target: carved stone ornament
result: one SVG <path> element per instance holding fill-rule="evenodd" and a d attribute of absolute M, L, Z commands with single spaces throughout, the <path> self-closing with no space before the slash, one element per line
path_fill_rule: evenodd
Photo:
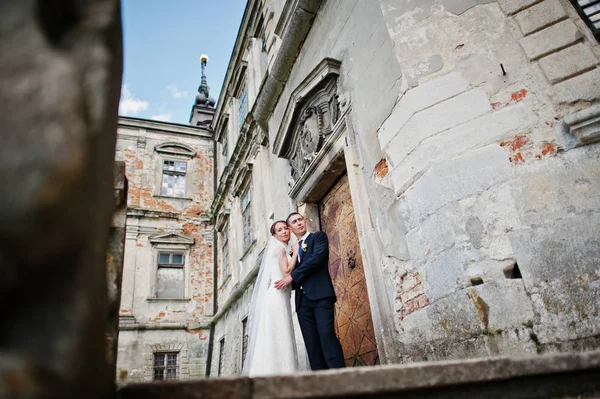
<path fill-rule="evenodd" d="M 155 147 L 155 151 L 159 153 L 170 155 L 178 155 L 187 157 L 192 158 L 195 156 L 195 152 L 193 148 L 183 144 L 174 142 L 170 142 L 166 143 L 160 144 Z"/>
<path fill-rule="evenodd" d="M 153 244 L 178 244 L 189 245 L 187 246 L 193 245 L 195 241 L 194 238 L 190 237 L 178 233 L 172 232 L 162 234 L 150 237 L 149 238 L 149 242 Z"/>
<path fill-rule="evenodd" d="M 237 196 L 241 195 L 250 179 L 252 175 L 252 164 L 247 164 L 239 169 L 234 179 L 232 187 L 232 191 L 233 196 L 237 197 Z"/>
<path fill-rule="evenodd" d="M 341 115 L 338 90 L 338 82 L 340 62 L 326 58 L 313 70 L 305 80 L 292 94 L 284 117 L 274 144 L 274 152 L 281 157 L 289 158 L 292 169 L 292 184 L 300 178 L 331 136 Z"/>

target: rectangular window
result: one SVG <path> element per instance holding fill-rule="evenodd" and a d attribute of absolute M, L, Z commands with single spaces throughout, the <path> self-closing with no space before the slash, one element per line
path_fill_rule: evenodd
<path fill-rule="evenodd" d="M 164 160 L 163 165 L 162 178 L 161 195 L 176 197 L 185 197 L 185 188 L 186 184 L 185 179 L 186 178 L 187 166 L 186 162 L 182 161 Z"/>
<path fill-rule="evenodd" d="M 156 298 L 183 298 L 185 286 L 184 281 L 184 267 L 185 257 L 183 253 L 179 252 L 168 252 L 160 251 L 158 254 L 158 259 L 156 283 Z"/>
<path fill-rule="evenodd" d="M 224 135 L 222 139 L 222 150 L 223 164 L 225 165 L 227 164 L 228 156 L 228 140 L 227 135 L 226 137 L 227 132 L 224 132 Z"/>
<path fill-rule="evenodd" d="M 154 353 L 154 374 L 153 378 L 155 381 L 168 380 L 178 380 L 178 375 L 177 371 L 178 369 L 178 352 L 172 352 L 168 353 L 164 352 L 165 353 Z"/>
<path fill-rule="evenodd" d="M 243 226 L 244 242 L 244 251 L 249 248 L 253 241 L 252 211 L 251 196 L 251 185 L 249 184 L 241 198 Z"/>
<path fill-rule="evenodd" d="M 219 342 L 219 355 L 218 372 L 218 376 L 221 376 L 224 370 L 224 362 L 225 342 L 225 338 L 222 338 Z"/>
<path fill-rule="evenodd" d="M 223 282 L 229 274 L 229 245 L 228 247 L 229 229 L 227 224 L 222 230 L 222 244 L 221 248 L 222 254 L 222 276 Z"/>
<path fill-rule="evenodd" d="M 248 343 L 247 318 L 246 316 L 242 321 L 242 368 L 244 367 L 247 351 Z"/>
<path fill-rule="evenodd" d="M 248 108 L 247 103 L 247 95 L 246 84 L 244 84 L 240 93 L 238 97 L 238 109 L 239 121 L 239 125 L 240 131 L 242 127 L 246 117 Z"/>
<path fill-rule="evenodd" d="M 600 41 L 600 0 L 570 0 L 574 7 L 590 29 L 598 41 Z"/>

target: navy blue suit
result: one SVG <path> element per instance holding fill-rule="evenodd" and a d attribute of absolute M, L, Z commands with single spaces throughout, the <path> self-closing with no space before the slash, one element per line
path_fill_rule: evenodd
<path fill-rule="evenodd" d="M 343 351 L 340 343 L 335 333 L 334 314 L 334 305 L 336 301 L 335 293 L 328 269 L 329 256 L 328 239 L 324 232 L 310 233 L 303 243 L 306 247 L 306 252 L 299 248 L 301 260 L 297 261 L 295 269 L 291 274 L 293 282 L 293 287 L 296 291 L 295 301 L 298 318 L 312 370 L 319 370 L 345 367 Z"/>

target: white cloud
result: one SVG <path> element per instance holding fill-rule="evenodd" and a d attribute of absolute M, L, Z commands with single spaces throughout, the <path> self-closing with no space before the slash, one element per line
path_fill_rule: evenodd
<path fill-rule="evenodd" d="M 166 113 L 162 114 L 153 115 L 151 118 L 151 119 L 165 122 L 170 122 L 172 118 L 172 113 Z"/>
<path fill-rule="evenodd" d="M 169 84 L 167 87 L 173 98 L 177 99 L 185 97 L 189 96 L 187 92 L 178 90 L 177 86 L 174 84 Z"/>
<path fill-rule="evenodd" d="M 142 100 L 137 97 L 133 96 L 128 88 L 128 84 L 123 84 L 121 92 L 121 97 L 119 105 L 119 114 L 126 116 L 134 116 L 147 109 L 149 105 L 149 101 Z"/>

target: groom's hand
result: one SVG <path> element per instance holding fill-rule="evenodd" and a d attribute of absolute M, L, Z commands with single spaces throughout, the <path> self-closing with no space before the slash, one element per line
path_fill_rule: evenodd
<path fill-rule="evenodd" d="M 274 287 L 279 290 L 281 290 L 283 289 L 292 283 L 292 277 L 288 275 L 283 278 L 279 280 L 274 283 Z"/>

